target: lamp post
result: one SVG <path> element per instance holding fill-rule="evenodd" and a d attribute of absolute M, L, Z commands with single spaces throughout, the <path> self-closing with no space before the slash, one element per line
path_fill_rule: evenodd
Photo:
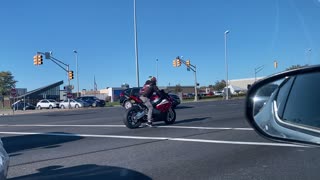
<path fill-rule="evenodd" d="M 261 71 L 264 67 L 264 65 L 261 66 L 254 69 L 255 73 L 255 80 L 256 82 L 256 77 L 257 73 Z"/>
<path fill-rule="evenodd" d="M 310 48 L 307 50 L 308 62 L 307 64 L 310 66 L 311 64 L 311 59 L 312 49 Z"/>
<path fill-rule="evenodd" d="M 137 83 L 137 87 L 140 87 L 139 80 L 139 70 L 138 55 L 138 46 L 137 33 L 137 29 L 136 14 L 136 0 L 134 0 L 134 32 L 135 48 L 135 53 L 136 69 L 136 75 Z"/>
<path fill-rule="evenodd" d="M 77 97 L 79 97 L 79 85 L 78 70 L 78 52 L 75 50 L 72 51 L 75 53 L 76 65 L 76 72 L 77 86 Z"/>
<path fill-rule="evenodd" d="M 157 82 L 158 80 L 158 59 L 156 59 L 156 70 Z"/>
<path fill-rule="evenodd" d="M 228 95 L 229 97 L 228 82 L 228 69 L 227 54 L 227 34 L 231 31 L 227 30 L 226 30 L 224 34 L 225 42 L 225 59 L 226 75 L 226 100 L 230 99 L 229 98 Z"/>

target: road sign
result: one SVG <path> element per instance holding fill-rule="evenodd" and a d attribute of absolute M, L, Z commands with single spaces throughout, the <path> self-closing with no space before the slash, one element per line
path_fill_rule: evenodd
<path fill-rule="evenodd" d="M 14 88 L 10 90 L 10 93 L 12 97 L 15 97 L 16 95 L 16 89 Z"/>
<path fill-rule="evenodd" d="M 67 98 L 72 98 L 72 96 L 73 98 L 72 93 L 67 93 Z"/>

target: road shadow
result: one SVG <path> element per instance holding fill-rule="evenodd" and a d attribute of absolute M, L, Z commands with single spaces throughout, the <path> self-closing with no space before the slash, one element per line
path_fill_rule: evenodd
<path fill-rule="evenodd" d="M 195 107 L 189 106 L 178 106 L 174 109 L 186 109 L 193 108 Z"/>
<path fill-rule="evenodd" d="M 141 173 L 136 171 L 118 167 L 106 166 L 101 166 L 90 164 L 86 165 L 82 165 L 73 167 L 64 168 L 63 166 L 51 166 L 39 169 L 37 173 L 8 179 L 9 180 L 66 180 L 109 180 L 107 179 L 114 180 L 137 179 L 142 180 L 151 180 L 151 178 Z"/>
<path fill-rule="evenodd" d="M 198 122 L 206 120 L 210 118 L 211 117 L 204 117 L 202 118 L 195 118 L 183 120 L 175 121 L 176 122 L 171 125 L 181 124 L 194 122 Z M 167 125 L 164 123 L 159 123 L 161 124 L 156 124 L 159 125 Z"/>
<path fill-rule="evenodd" d="M 28 135 L 18 136 L 2 137 L 1 139 L 8 154 L 13 153 L 14 153 L 25 150 L 37 148 L 53 148 L 58 147 L 61 145 L 60 144 L 78 140 L 83 139 L 83 137 L 69 136 L 55 136 L 43 134 L 39 134 L 35 135 Z M 67 134 L 69 133 L 54 132 L 52 133 L 63 134 Z"/>

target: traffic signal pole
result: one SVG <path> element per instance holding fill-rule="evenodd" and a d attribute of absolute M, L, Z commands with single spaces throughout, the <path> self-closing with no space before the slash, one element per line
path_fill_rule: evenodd
<path fill-rule="evenodd" d="M 174 67 L 178 67 L 182 65 L 180 64 L 183 64 L 187 66 L 187 69 L 188 71 L 191 70 L 194 72 L 195 86 L 195 97 L 194 101 L 198 101 L 198 96 L 197 85 L 198 87 L 196 72 L 197 72 L 196 70 L 196 66 L 191 64 L 190 61 L 191 60 L 184 61 L 186 60 L 181 59 L 178 55 L 178 57 L 175 57 L 177 58 L 173 60 L 173 65 Z"/>
<path fill-rule="evenodd" d="M 70 80 L 74 79 L 73 71 L 70 71 L 69 64 L 67 64 L 55 58 L 51 55 L 51 52 L 44 52 L 46 53 L 41 52 L 37 52 L 37 54 L 38 55 L 34 56 L 34 64 L 37 65 L 43 65 L 42 58 L 44 54 L 45 58 L 51 60 L 53 62 L 65 71 L 67 72 L 68 82 L 68 86 L 67 91 L 69 95 L 70 91 Z M 70 102 L 70 98 L 68 96 L 68 100 L 69 108 L 71 108 Z"/>

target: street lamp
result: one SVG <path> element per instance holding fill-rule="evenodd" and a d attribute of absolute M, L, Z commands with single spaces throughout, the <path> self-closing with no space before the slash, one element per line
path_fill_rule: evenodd
<path fill-rule="evenodd" d="M 311 59 L 312 49 L 310 48 L 307 50 L 308 62 L 307 64 L 310 66 L 311 64 Z"/>
<path fill-rule="evenodd" d="M 158 59 L 156 59 L 156 70 L 157 80 L 158 82 Z"/>
<path fill-rule="evenodd" d="M 79 85 L 78 70 L 78 52 L 75 50 L 72 51 L 75 53 L 76 65 L 76 72 L 77 86 L 77 97 L 79 97 Z"/>
<path fill-rule="evenodd" d="M 227 96 L 229 96 L 228 92 L 229 94 L 228 85 L 228 70 L 227 55 L 227 34 L 231 31 L 227 30 L 224 32 L 225 44 L 225 59 L 226 75 L 226 99 L 227 101 L 229 97 Z"/>
<path fill-rule="evenodd" d="M 255 73 L 255 80 L 256 82 L 256 77 L 257 73 L 261 71 L 264 67 L 264 65 L 261 66 L 254 69 Z"/>
<path fill-rule="evenodd" d="M 138 55 L 138 46 L 137 33 L 137 29 L 136 14 L 136 0 L 134 0 L 134 32 L 135 48 L 135 52 L 136 68 L 136 73 L 137 83 L 137 87 L 140 87 L 139 80 L 139 70 Z"/>

